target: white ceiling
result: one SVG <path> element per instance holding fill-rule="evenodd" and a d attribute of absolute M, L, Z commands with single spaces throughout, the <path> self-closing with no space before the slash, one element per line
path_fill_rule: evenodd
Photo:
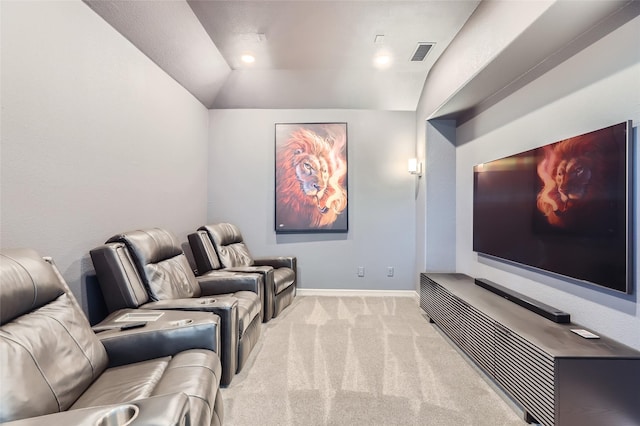
<path fill-rule="evenodd" d="M 429 70 L 443 53 L 479 5 L 480 0 L 391 0 L 383 1 L 349 0 L 336 1 L 320 0 L 249 1 L 231 0 L 84 0 L 93 10 L 209 108 L 308 108 L 396 110 L 415 111 Z M 620 24 L 596 26 L 625 5 L 639 3 L 626 0 L 548 1 L 549 8 L 534 24 L 521 30 L 521 34 L 438 109 L 438 115 L 462 119 L 491 104 L 585 47 L 581 40 L 590 40 Z M 408 61 L 421 41 L 435 44 L 423 62 Z M 391 55 L 391 64 L 381 70 L 373 65 L 373 58 L 382 51 Z M 238 60 L 244 52 L 256 56 L 256 62 L 248 66 Z M 625 19 L 640 13 L 639 7 L 630 7 Z M 375 43 L 376 35 L 384 35 L 383 43 Z"/>
<path fill-rule="evenodd" d="M 249 1 L 189 0 L 158 1 L 84 0 L 88 5 L 209 108 L 341 108 L 415 111 L 429 69 L 444 50 L 477 6 L 480 0 L 432 1 Z M 411 62 L 410 58 L 421 41 L 435 44 L 423 62 Z M 391 64 L 382 69 L 374 67 L 373 59 L 381 51 L 391 55 Z M 242 53 L 252 53 L 257 61 L 249 66 L 240 62 Z M 375 44 L 376 35 L 384 35 L 384 42 Z"/>

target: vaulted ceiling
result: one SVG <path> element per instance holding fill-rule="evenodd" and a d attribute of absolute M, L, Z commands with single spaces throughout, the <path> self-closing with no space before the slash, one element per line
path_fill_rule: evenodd
<path fill-rule="evenodd" d="M 355 0 L 331 1 L 327 0 L 247 1 L 225 0 L 83 0 L 98 14 L 209 108 L 341 108 L 415 111 L 428 73 L 478 7 L 480 0 L 401 0 L 379 1 Z M 535 25 L 522 29 L 522 35 L 495 57 L 478 75 L 456 94 L 442 110 L 447 113 L 466 110 L 482 102 L 526 74 L 533 76 L 549 58 L 562 59 L 557 52 L 571 53 L 565 48 L 600 21 L 629 1 L 624 0 L 572 2 L 548 0 L 549 4 L 558 3 Z M 410 61 L 420 43 L 432 45 L 423 61 Z M 388 63 L 379 66 L 373 61 L 381 55 L 388 55 Z M 256 60 L 252 63 L 243 63 L 240 57 L 250 53 Z"/>

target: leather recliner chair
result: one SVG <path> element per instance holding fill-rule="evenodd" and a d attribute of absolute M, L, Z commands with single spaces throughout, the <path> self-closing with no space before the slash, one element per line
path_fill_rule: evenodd
<path fill-rule="evenodd" d="M 268 257 L 253 258 L 243 239 L 242 235 L 238 227 L 229 223 L 220 223 L 200 227 L 197 232 L 188 235 L 188 239 L 197 268 L 198 274 L 206 274 L 212 271 L 228 271 L 247 273 L 259 273 L 263 275 L 264 281 L 264 295 L 263 318 L 265 322 L 278 316 L 293 300 L 296 294 L 297 282 L 297 258 L 290 256 Z"/>
<path fill-rule="evenodd" d="M 222 425 L 223 406 L 219 386 L 222 366 L 216 353 L 218 316 L 199 314 L 207 319 L 185 327 L 175 327 L 143 333 L 157 344 L 140 346 L 139 330 L 117 331 L 96 335 L 66 283 L 52 261 L 29 249 L 7 249 L 0 252 L 0 421 L 16 426 L 41 425 L 87 425 L 112 424 L 115 419 L 125 420 L 132 418 L 131 425 Z"/>
<path fill-rule="evenodd" d="M 225 274 L 205 275 L 196 278 L 182 250 L 173 234 L 164 229 L 154 228 L 123 233 L 110 238 L 105 244 L 90 251 L 96 273 L 108 310 L 112 311 L 127 308 L 203 311 L 212 312 L 221 317 L 221 334 L 220 356 L 223 371 L 220 385 L 227 386 L 236 373 L 240 372 L 259 337 L 261 329 L 262 287 L 262 278 L 259 274 L 243 275 L 230 272 Z"/>

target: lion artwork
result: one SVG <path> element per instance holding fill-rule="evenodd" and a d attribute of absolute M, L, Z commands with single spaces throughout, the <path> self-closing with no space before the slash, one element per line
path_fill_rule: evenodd
<path fill-rule="evenodd" d="M 301 128 L 292 133 L 285 143 L 278 147 L 276 155 L 276 210 L 277 226 L 283 229 L 330 228 L 347 205 L 347 193 L 345 188 L 346 176 L 346 164 L 343 151 L 346 145 L 346 135 L 332 131 L 328 126 L 325 130 L 327 136 L 323 137 L 308 129 Z"/>
<path fill-rule="evenodd" d="M 608 187 L 612 174 L 611 167 L 608 163 L 606 154 L 611 145 L 605 141 L 597 141 L 588 135 L 569 139 L 543 148 L 544 158 L 538 165 L 537 170 L 538 174 L 544 186 L 537 196 L 537 206 L 539 211 L 543 213 L 550 225 L 566 228 L 585 221 L 581 218 L 594 214 L 597 209 L 606 208 Z"/>

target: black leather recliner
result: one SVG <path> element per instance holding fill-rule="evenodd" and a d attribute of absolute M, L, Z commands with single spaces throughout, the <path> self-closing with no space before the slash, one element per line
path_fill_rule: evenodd
<path fill-rule="evenodd" d="M 204 311 L 216 313 L 221 319 L 221 341 L 220 356 L 223 371 L 220 385 L 225 386 L 230 383 L 234 375 L 242 369 L 246 360 L 257 342 L 261 331 L 262 277 L 257 274 L 245 275 L 233 273 L 205 275 L 196 278 L 181 248 L 173 234 L 164 229 L 154 228 L 123 233 L 110 238 L 105 244 L 90 251 L 91 256 L 107 307 L 111 311 L 126 308 Z"/>
<path fill-rule="evenodd" d="M 221 364 L 216 353 L 219 316 L 199 313 L 200 319 L 186 326 L 169 323 L 164 329 L 116 331 L 96 335 L 67 285 L 52 261 L 29 249 L 8 249 L 0 251 L 0 423 L 18 426 L 39 425 L 81 425 L 120 424 L 131 418 L 131 425 L 222 425 L 223 406 L 219 387 Z M 139 338 L 142 333 L 155 345 L 144 345 Z"/>
<path fill-rule="evenodd" d="M 278 316 L 293 300 L 296 294 L 297 284 L 297 258 L 292 256 L 267 257 L 253 258 L 250 253 L 237 226 L 229 223 L 219 223 L 200 227 L 197 232 L 188 235 L 188 239 L 197 268 L 198 274 L 207 274 L 213 271 L 227 271 L 247 273 L 259 273 L 263 275 L 264 281 L 264 294 L 263 321 L 267 321 Z"/>

